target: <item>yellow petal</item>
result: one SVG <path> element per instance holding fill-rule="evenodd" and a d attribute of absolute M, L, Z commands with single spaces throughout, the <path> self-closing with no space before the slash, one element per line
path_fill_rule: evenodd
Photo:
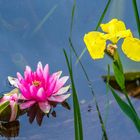
<path fill-rule="evenodd" d="M 112 19 L 111 21 L 105 24 L 101 24 L 100 26 L 103 31 L 107 33 L 111 33 L 112 35 L 112 33 L 116 33 L 120 31 L 126 30 L 126 27 L 123 21 L 116 19 Z"/>
<path fill-rule="evenodd" d="M 120 31 L 116 33 L 116 36 L 119 38 L 132 37 L 133 37 L 132 34 L 131 30 L 129 28 L 128 30 Z"/>
<path fill-rule="evenodd" d="M 103 37 L 104 34 L 99 32 L 94 32 L 95 31 L 91 32 L 87 33 L 89 34 L 85 34 L 84 39 L 84 41 L 88 50 L 90 54 L 93 59 L 100 59 L 104 57 L 104 52 L 106 45 L 106 41 Z"/>
<path fill-rule="evenodd" d="M 117 43 L 119 39 L 127 37 L 132 37 L 132 34 L 129 28 L 128 30 L 120 31 L 116 33 L 109 33 L 104 35 L 104 38 L 107 40 L 109 40 L 115 44 Z"/>
<path fill-rule="evenodd" d="M 130 59 L 134 61 L 140 61 L 140 40 L 136 38 L 128 37 L 129 38 L 125 38 L 123 44 L 122 45 L 122 49 L 125 55 Z"/>

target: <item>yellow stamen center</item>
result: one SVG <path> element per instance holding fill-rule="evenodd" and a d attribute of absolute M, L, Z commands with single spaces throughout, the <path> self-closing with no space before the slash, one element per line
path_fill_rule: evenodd
<path fill-rule="evenodd" d="M 36 81 L 36 79 L 33 83 L 34 87 L 35 85 L 36 87 L 40 85 L 40 81 Z"/>

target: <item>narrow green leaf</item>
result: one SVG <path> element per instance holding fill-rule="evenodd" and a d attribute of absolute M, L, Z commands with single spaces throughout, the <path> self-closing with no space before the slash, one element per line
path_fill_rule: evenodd
<path fill-rule="evenodd" d="M 100 121 L 101 128 L 103 133 L 103 138 L 106 140 L 108 140 L 107 132 L 106 131 L 104 121 L 103 121 L 101 113 L 99 108 L 98 103 L 96 99 L 96 97 L 94 91 L 92 87 L 92 82 L 91 82 L 89 77 L 84 66 L 81 61 L 82 60 L 79 60 L 79 64 L 80 64 L 82 69 L 87 81 L 89 87 L 93 96 L 94 101 L 95 103 L 96 109 L 98 113 L 98 117 Z M 73 45 L 71 38 L 69 38 L 69 42 L 70 46 L 76 57 L 77 59 L 78 57 L 78 55 L 76 51 L 74 46 Z"/>
<path fill-rule="evenodd" d="M 135 113 L 137 114 L 134 107 L 133 106 L 128 96 L 128 93 L 126 92 L 125 83 L 125 79 L 123 71 L 123 67 L 118 53 L 116 49 L 114 56 L 113 66 L 114 74 L 116 81 L 119 86 L 125 95 L 126 98 L 129 104 Z"/>
<path fill-rule="evenodd" d="M 114 75 L 117 82 L 121 89 L 124 90 L 125 88 L 125 78 L 123 72 L 123 68 L 120 60 L 119 55 L 117 51 L 115 51 L 113 65 Z"/>
<path fill-rule="evenodd" d="M 101 23 L 104 18 L 107 11 L 110 5 L 111 1 L 112 0 L 108 0 L 107 4 L 106 4 L 105 8 L 102 13 L 96 26 L 95 31 L 97 31 Z"/>
<path fill-rule="evenodd" d="M 70 31 L 70 38 L 72 35 L 72 31 L 73 27 L 74 17 L 76 5 L 76 0 L 74 0 L 73 6 L 72 9 L 71 18 Z"/>
<path fill-rule="evenodd" d="M 9 101 L 6 101 L 0 105 L 0 114 L 3 112 L 6 107 L 8 107 L 9 103 Z"/>
<path fill-rule="evenodd" d="M 75 140 L 83 140 L 83 134 L 82 121 L 81 116 L 80 107 L 77 95 L 77 93 L 74 82 L 72 67 L 71 63 L 69 62 L 67 54 L 65 50 L 64 49 L 64 53 L 66 61 L 70 76 L 72 86 L 73 98 L 73 103 L 74 117 L 75 132 Z"/>
<path fill-rule="evenodd" d="M 95 31 L 97 31 L 100 25 L 103 20 L 110 5 L 111 1 L 112 0 L 108 0 L 107 4 L 106 4 L 105 8 L 102 13 L 97 24 L 95 28 Z M 80 59 L 81 59 L 85 52 L 86 52 L 87 48 L 84 48 L 81 53 L 76 62 L 77 63 L 78 63 Z"/>
<path fill-rule="evenodd" d="M 110 89 L 116 101 L 120 107 L 123 112 L 131 119 L 139 132 L 140 134 L 140 121 L 137 115 L 130 106 L 121 99 L 115 92 L 111 86 L 109 86 Z"/>
<path fill-rule="evenodd" d="M 91 90 L 91 92 L 94 97 L 94 99 L 96 107 L 98 114 L 98 115 L 100 122 L 103 134 L 103 137 L 101 137 L 105 140 L 109 140 L 108 139 L 104 123 L 99 109 L 98 104 L 96 100 L 94 92 L 91 85 L 91 82 L 83 65 L 79 59 L 80 64 L 85 75 L 88 82 L 88 84 Z M 76 50 L 75 50 L 71 39 L 72 37 L 72 31 L 74 19 L 75 10 L 76 6 L 76 0 L 74 0 L 74 3 L 72 9 L 71 23 L 70 32 L 69 40 L 70 52 L 70 62 L 69 67 L 71 64 L 71 70 L 72 68 L 71 53 L 71 49 L 73 51 L 77 58 L 78 58 L 78 56 Z M 74 128 L 76 129 L 76 127 Z M 76 132 L 76 130 L 74 131 Z M 76 137 L 75 138 L 76 140 Z"/>
<path fill-rule="evenodd" d="M 139 15 L 138 8 L 136 0 L 132 0 L 133 6 L 133 8 L 134 12 L 137 25 L 138 32 L 139 34 L 139 38 L 140 36 L 140 19 Z"/>
<path fill-rule="evenodd" d="M 118 63 L 115 61 L 113 63 L 113 67 L 115 78 L 117 82 L 121 89 L 124 89 L 125 87 L 125 79 L 123 74 L 119 67 Z"/>

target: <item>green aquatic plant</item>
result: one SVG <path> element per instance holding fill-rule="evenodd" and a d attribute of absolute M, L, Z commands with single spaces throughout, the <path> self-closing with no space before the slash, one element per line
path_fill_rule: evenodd
<path fill-rule="evenodd" d="M 105 126 L 104 121 L 101 114 L 100 110 L 95 94 L 92 86 L 92 82 L 91 82 L 86 70 L 80 59 L 78 57 L 78 55 L 73 44 L 72 39 L 72 32 L 74 20 L 75 11 L 76 7 L 76 0 L 74 0 L 74 1 L 71 14 L 71 19 L 70 30 L 69 43 L 70 51 L 70 55 L 73 52 L 77 59 L 77 61 L 79 60 L 79 62 L 84 74 L 87 81 L 87 83 L 90 89 L 93 96 L 93 99 L 95 103 L 96 108 L 98 115 L 98 116 L 100 123 L 102 131 L 102 139 L 107 140 L 108 140 L 108 138 Z M 110 4 L 111 0 L 109 0 L 100 18 L 96 27 L 98 29 L 99 24 L 102 20 L 103 19 L 108 8 Z M 76 131 L 75 130 L 75 135 L 77 135 L 76 133 L 78 132 Z M 70 58 L 70 62 L 71 64 L 71 60 Z M 71 59 L 71 56 L 70 57 Z M 75 128 L 76 130 L 76 127 Z"/>
<path fill-rule="evenodd" d="M 66 61 L 70 76 L 72 89 L 73 101 L 74 118 L 74 122 L 75 134 L 75 140 L 83 140 L 83 134 L 82 121 L 80 107 L 77 94 L 76 88 L 75 86 L 73 74 L 72 63 L 70 63 L 70 59 L 69 61 L 68 56 L 65 50 L 64 49 L 64 53 Z"/>
<path fill-rule="evenodd" d="M 122 65 L 121 60 L 117 51 L 117 43 L 119 39 L 124 38 L 124 42 L 122 44 L 122 49 L 126 56 L 132 60 L 136 61 L 140 61 L 140 40 L 136 38 L 133 38 L 132 34 L 130 30 L 131 29 L 126 29 L 125 25 L 123 22 L 116 19 L 112 19 L 111 21 L 105 24 L 102 24 L 100 25 L 103 31 L 107 33 L 106 34 L 98 32 L 90 32 L 84 36 L 84 41 L 92 58 L 96 60 L 96 59 L 100 59 L 104 57 L 104 53 L 107 53 L 112 59 L 113 60 L 112 67 L 114 71 L 114 76 L 117 83 L 124 94 L 128 103 L 126 103 L 117 95 L 113 89 L 109 84 L 109 75 L 107 78 L 107 84 L 111 91 L 114 97 L 121 109 L 133 122 L 139 132 L 140 132 L 140 120 L 135 108 L 131 102 L 130 97 L 129 99 L 125 84 L 125 78 Z M 112 44 L 109 44 L 106 49 L 106 41 L 108 40 L 112 42 Z"/>

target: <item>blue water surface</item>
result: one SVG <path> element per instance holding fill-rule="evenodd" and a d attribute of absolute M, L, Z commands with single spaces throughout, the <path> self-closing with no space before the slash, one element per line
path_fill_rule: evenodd
<path fill-rule="evenodd" d="M 0 0 L 0 84 L 0 93 L 12 90 L 7 81 L 7 76 L 16 76 L 16 71 L 23 73 L 26 65 L 28 65 L 35 69 L 38 61 L 40 61 L 45 65 L 47 62 L 50 66 L 51 73 L 62 69 L 64 75 L 68 75 L 68 72 L 63 51 L 64 47 L 69 53 L 69 44 L 68 39 L 70 32 L 71 12 L 73 4 L 73 0 L 24 0 Z M 111 94 L 106 95 L 106 88 L 105 84 L 101 78 L 101 75 L 105 75 L 107 72 L 107 64 L 112 62 L 106 55 L 103 60 L 93 61 L 87 51 L 81 59 L 93 84 L 93 85 L 103 118 L 105 118 L 106 114 L 105 104 L 109 98 L 109 106 L 106 124 L 107 132 L 110 140 L 135 140 L 139 139 L 139 135 L 132 123 L 120 110 Z M 28 123 L 28 118 L 24 116 L 20 118 L 20 131 L 19 136 L 14 139 L 25 140 L 25 139 L 32 140 L 74 140 L 73 110 L 69 111 L 66 110 L 59 105 L 56 110 L 57 114 L 56 118 L 51 117 L 49 118 L 45 118 L 41 127 L 39 127 L 35 121 L 32 125 Z M 73 54 L 73 63 L 75 83 L 77 88 L 78 96 L 81 108 L 82 118 L 83 122 L 84 140 L 101 140 L 102 136 L 102 133 L 94 102 L 93 101 L 93 97 L 88 86 L 84 75 L 79 64 L 75 65 L 76 59 Z M 77 0 L 73 27 L 72 38 L 73 43 L 76 50 L 79 55 L 85 47 L 83 41 L 83 37 L 85 33 L 95 29 L 96 25 L 107 2 L 107 0 Z M 124 20 L 128 28 L 131 28 L 137 38 L 138 36 L 137 29 L 131 0 L 113 0 L 103 21 L 104 23 L 115 17 Z M 139 64 L 127 59 L 121 51 L 119 47 L 125 71 L 138 71 L 140 68 Z M 133 102 L 139 112 L 140 101 L 133 98 Z M 70 97 L 68 101 L 72 109 L 72 97 Z M 89 106 L 91 106 L 91 111 L 88 113 Z M 138 1 L 138 9 L 140 6 L 140 1 Z"/>

